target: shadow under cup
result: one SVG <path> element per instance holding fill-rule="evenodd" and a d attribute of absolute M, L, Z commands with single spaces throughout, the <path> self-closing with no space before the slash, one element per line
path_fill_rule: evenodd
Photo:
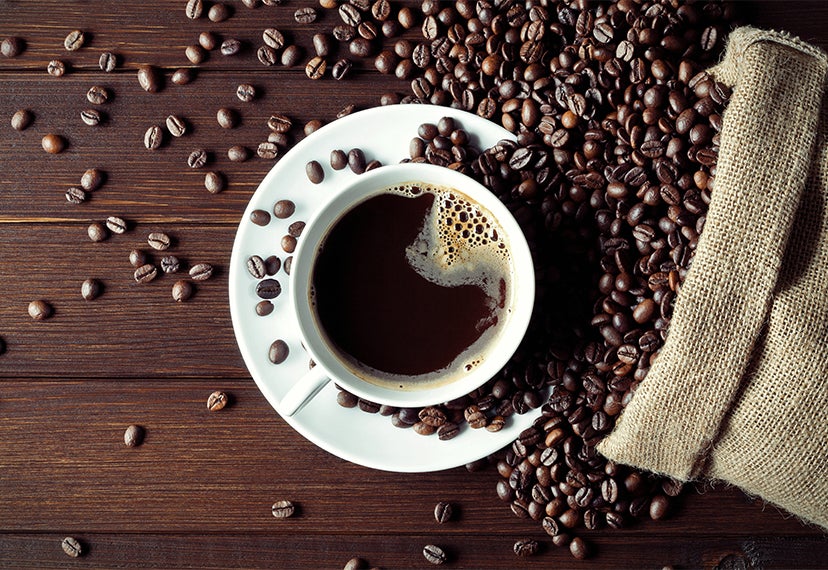
<path fill-rule="evenodd" d="M 278 407 L 283 416 L 295 413 L 329 381 L 367 401 L 399 407 L 418 407 L 449 401 L 472 392 L 496 374 L 515 352 L 527 329 L 534 301 L 534 271 L 530 251 L 520 227 L 502 203 L 488 189 L 461 173 L 434 165 L 408 163 L 382 167 L 358 176 L 327 202 L 306 226 L 296 252 L 291 272 L 290 297 L 305 347 L 316 366 L 294 385 Z"/>

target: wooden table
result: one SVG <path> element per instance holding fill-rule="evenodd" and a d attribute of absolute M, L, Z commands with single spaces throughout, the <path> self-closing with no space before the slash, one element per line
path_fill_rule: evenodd
<path fill-rule="evenodd" d="M 350 81 L 309 81 L 301 68 L 262 67 L 253 53 L 265 24 L 294 30 L 296 41 L 310 49 L 309 33 L 301 33 L 291 16 L 300 3 L 251 11 L 234 1 L 236 15 L 224 23 L 185 19 L 183 1 L 0 1 L 0 34 L 24 38 L 26 50 L 14 59 L 0 58 L 0 336 L 7 346 L 0 363 L 0 567 L 183 567 L 340 568 L 354 555 L 383 568 L 427 567 L 420 550 L 429 542 L 446 547 L 453 568 L 576 567 L 743 567 L 820 567 L 828 560 L 826 535 L 734 490 L 707 487 L 689 491 L 667 521 L 640 523 L 629 529 L 583 533 L 598 549 L 589 562 L 575 562 L 568 552 L 553 548 L 537 522 L 517 519 L 495 494 L 496 472 L 492 467 L 471 474 L 464 468 L 429 474 L 395 474 L 356 466 L 322 451 L 293 431 L 266 402 L 247 372 L 232 332 L 227 297 L 228 267 L 235 230 L 249 198 L 273 162 L 257 159 L 230 164 L 223 151 L 234 143 L 254 148 L 267 134 L 264 123 L 273 111 L 289 114 L 299 125 L 316 118 L 328 122 L 349 103 L 361 108 L 375 106 L 384 91 L 407 92 L 407 85 L 373 71 L 354 74 Z M 211 262 L 217 271 L 186 304 L 171 301 L 169 275 L 145 286 L 134 282 L 127 254 L 155 230 L 171 233 L 183 264 Z M 786 29 L 827 47 L 828 7 L 824 3 L 745 3 L 748 22 Z M 170 85 L 171 71 L 186 64 L 184 50 L 204 29 L 245 40 L 247 48 L 235 58 L 212 52 L 190 85 Z M 230 185 L 219 195 L 205 192 L 202 172 L 186 168 L 187 153 L 199 145 L 212 150 Z M 144 130 L 170 114 L 186 117 L 192 133 L 152 153 L 143 147 Z M 108 180 L 84 205 L 70 205 L 62 195 L 92 166 L 106 171 Z M 104 85 L 115 97 L 103 108 L 109 120 L 94 129 L 79 121 L 91 85 Z M 89 222 L 119 214 L 131 223 L 131 231 L 94 244 L 85 234 Z M 141 91 L 134 72 L 138 63 L 163 67 L 168 85 L 157 94 Z M 515 540 L 534 537 L 548 546 L 540 556 L 521 560 L 511 552 Z M 215 112 L 224 105 L 241 110 L 242 125 L 227 132 L 216 125 Z M 451 501 L 461 509 L 454 521 L 438 527 L 431 511 L 439 500 Z M 52 318 L 36 323 L 27 314 L 27 304 L 34 299 L 46 299 L 55 307 Z M 52 131 L 66 137 L 68 149 L 50 156 L 41 150 L 41 136 Z M 106 286 L 101 298 L 88 303 L 79 296 L 82 280 L 98 277 Z M 19 107 L 33 110 L 35 121 L 22 133 L 10 129 L 9 118 Z M 271 505 L 282 498 L 300 506 L 295 517 L 281 521 L 271 516 Z M 87 31 L 86 45 L 77 52 L 65 52 L 62 41 L 73 28 Z M 122 434 L 130 423 L 147 428 L 142 446 L 125 447 Z M 208 412 L 205 401 L 214 389 L 229 393 L 231 404 L 220 412 Z M 98 69 L 98 56 L 106 50 L 119 54 L 118 70 L 107 75 Z M 85 549 L 82 558 L 69 558 L 60 547 L 64 536 L 75 536 Z M 256 102 L 240 103 L 234 88 L 245 81 L 261 90 Z M 45 64 L 55 57 L 71 64 L 62 78 L 48 76 Z"/>

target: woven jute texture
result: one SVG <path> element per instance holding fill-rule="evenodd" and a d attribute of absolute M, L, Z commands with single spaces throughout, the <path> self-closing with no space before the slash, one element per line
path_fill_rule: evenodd
<path fill-rule="evenodd" d="M 742 27 L 731 33 L 723 61 L 710 71 L 734 91 L 724 115 L 715 184 L 707 217 L 690 270 L 680 290 L 665 344 L 652 368 L 620 418 L 613 433 L 598 446 L 601 453 L 614 460 L 683 480 L 708 478 L 726 481 L 781 507 L 807 521 L 828 528 L 828 141 L 828 104 L 823 99 L 828 61 L 824 52 L 784 34 Z"/>

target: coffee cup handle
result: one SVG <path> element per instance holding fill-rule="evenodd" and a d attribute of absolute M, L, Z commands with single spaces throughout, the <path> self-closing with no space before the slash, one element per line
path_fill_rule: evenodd
<path fill-rule="evenodd" d="M 330 380 L 326 372 L 319 366 L 315 366 L 297 381 L 289 390 L 282 399 L 277 408 L 278 412 L 284 417 L 289 417 L 294 415 L 319 393 L 324 386 L 328 384 Z"/>

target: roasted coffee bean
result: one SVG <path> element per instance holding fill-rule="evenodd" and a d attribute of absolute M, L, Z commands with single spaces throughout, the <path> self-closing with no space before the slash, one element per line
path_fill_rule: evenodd
<path fill-rule="evenodd" d="M 364 559 L 357 557 L 353 557 L 347 561 L 342 570 L 364 570 L 368 568 L 368 564 Z"/>
<path fill-rule="evenodd" d="M 212 5 L 208 11 L 207 15 L 209 20 L 216 23 L 224 21 L 228 19 L 231 15 L 231 8 L 226 4 L 219 2 Z"/>
<path fill-rule="evenodd" d="M 188 0 L 185 7 L 185 14 L 187 18 L 192 19 L 196 19 L 200 18 L 203 12 L 203 0 Z"/>
<path fill-rule="evenodd" d="M 115 216 L 110 216 L 106 219 L 105 224 L 108 230 L 115 234 L 122 234 L 126 232 L 128 228 L 127 222 L 122 218 Z"/>
<path fill-rule="evenodd" d="M 11 127 L 18 131 L 22 131 L 26 129 L 31 123 L 33 119 L 33 116 L 30 110 L 22 109 L 15 112 L 12 116 L 11 121 Z"/>
<path fill-rule="evenodd" d="M 296 509 L 294 505 L 291 501 L 285 500 L 279 500 L 272 505 L 272 513 L 274 517 L 281 519 L 292 517 L 295 513 Z"/>
<path fill-rule="evenodd" d="M 162 251 L 167 249 L 172 245 L 172 240 L 168 234 L 161 232 L 150 232 L 147 237 L 147 243 L 153 250 Z"/>
<path fill-rule="evenodd" d="M 256 289 L 256 293 L 260 298 L 269 300 L 278 297 L 281 293 L 281 285 L 276 279 L 264 279 L 257 284 Z"/>
<path fill-rule="evenodd" d="M 54 59 L 50 61 L 47 65 L 47 73 L 52 76 L 56 77 L 60 77 L 64 75 L 66 71 L 66 65 L 63 61 Z"/>
<path fill-rule="evenodd" d="M 448 557 L 445 551 L 439 546 L 429 544 L 424 547 L 422 552 L 425 559 L 430 563 L 436 565 L 441 565 L 447 562 Z"/>
<path fill-rule="evenodd" d="M 575 537 L 569 544 L 570 552 L 575 559 L 582 560 L 588 558 L 589 554 L 589 549 L 587 543 L 580 537 Z"/>
<path fill-rule="evenodd" d="M 43 150 L 50 154 L 58 154 L 64 150 L 66 143 L 64 139 L 60 135 L 52 134 L 43 135 L 41 142 Z"/>
<path fill-rule="evenodd" d="M 226 186 L 226 180 L 222 172 L 212 171 L 205 174 L 204 185 L 207 191 L 213 194 L 221 192 Z"/>
<path fill-rule="evenodd" d="M 246 264 L 248 271 L 254 278 L 261 279 L 265 277 L 267 273 L 264 260 L 260 256 L 256 255 L 251 255 L 247 260 Z"/>
<path fill-rule="evenodd" d="M 134 267 L 139 267 L 143 265 L 147 262 L 147 257 L 145 253 L 140 250 L 135 249 L 130 252 L 129 257 L 130 264 Z"/>
<path fill-rule="evenodd" d="M 65 537 L 61 542 L 62 549 L 68 556 L 76 558 L 83 554 L 83 548 L 81 544 L 78 540 L 73 537 Z"/>
<path fill-rule="evenodd" d="M 192 266 L 189 271 L 189 275 L 192 280 L 197 281 L 204 281 L 209 279 L 212 275 L 214 270 L 211 264 L 207 263 L 199 263 Z"/>
<path fill-rule="evenodd" d="M 268 300 L 262 300 L 256 304 L 255 308 L 256 314 L 260 316 L 264 316 L 268 315 L 273 312 L 274 306 L 272 302 Z"/>
<path fill-rule="evenodd" d="M 289 354 L 289 347 L 283 340 L 279 339 L 273 342 L 269 348 L 268 357 L 271 363 L 276 364 L 280 364 L 286 360 Z"/>
<path fill-rule="evenodd" d="M 208 396 L 207 403 L 207 409 L 212 412 L 219 411 L 225 408 L 228 403 L 228 396 L 225 392 L 217 390 L 213 392 Z"/>
<path fill-rule="evenodd" d="M 222 42 L 219 49 L 220 53 L 224 56 L 233 56 L 237 54 L 241 51 L 243 46 L 241 41 L 235 38 L 228 38 Z"/>
<path fill-rule="evenodd" d="M 238 85 L 236 90 L 236 94 L 239 100 L 243 102 L 250 102 L 254 100 L 257 93 L 255 88 L 253 85 L 244 83 Z"/>
<path fill-rule="evenodd" d="M 298 64 L 302 57 L 302 49 L 295 45 L 286 46 L 282 52 L 280 60 L 282 65 L 288 67 L 292 67 Z"/>
<path fill-rule="evenodd" d="M 446 423 L 446 415 L 442 410 L 434 406 L 430 406 L 422 409 L 419 413 L 419 420 L 428 425 L 434 427 L 438 427 Z"/>
<path fill-rule="evenodd" d="M 106 240 L 108 237 L 108 231 L 106 227 L 103 223 L 97 222 L 93 222 L 88 226 L 87 231 L 88 237 L 94 242 L 100 242 Z"/>
<path fill-rule="evenodd" d="M 434 511 L 434 515 L 435 519 L 438 524 L 443 524 L 451 520 L 453 513 L 453 507 L 451 503 L 443 501 L 441 501 L 436 504 Z"/>
<path fill-rule="evenodd" d="M 268 128 L 275 133 L 286 133 L 292 128 L 292 122 L 290 118 L 281 114 L 276 114 L 271 116 L 267 123 Z"/>
<path fill-rule="evenodd" d="M 168 255 L 163 257 L 162 258 L 160 264 L 161 268 L 164 273 L 174 273 L 178 271 L 180 267 L 180 260 L 176 256 L 172 255 Z"/>
<path fill-rule="evenodd" d="M 193 78 L 193 71 L 188 68 L 181 68 L 176 70 L 173 74 L 171 78 L 171 82 L 176 85 L 184 85 L 189 83 Z"/>
<path fill-rule="evenodd" d="M 75 204 L 79 204 L 85 201 L 88 197 L 86 192 L 82 188 L 73 186 L 68 189 L 65 193 L 65 197 L 68 202 Z"/>
<path fill-rule="evenodd" d="M 270 223 L 271 217 L 269 213 L 265 210 L 260 209 L 256 209 L 251 212 L 250 217 L 250 221 L 257 225 L 261 226 L 265 226 Z"/>
<path fill-rule="evenodd" d="M 163 142 L 163 132 L 160 126 L 154 125 L 147 129 L 144 135 L 144 145 L 149 150 L 156 150 L 160 148 Z"/>
<path fill-rule="evenodd" d="M 218 47 L 219 43 L 219 39 L 217 35 L 209 31 L 205 31 L 200 33 L 198 37 L 198 43 L 201 48 L 208 51 L 212 51 Z"/>
<path fill-rule="evenodd" d="M 279 155 L 279 151 L 278 147 L 275 143 L 266 141 L 258 144 L 256 152 L 257 156 L 263 159 L 270 160 L 276 159 Z"/>
<path fill-rule="evenodd" d="M 168 130 L 172 136 L 176 137 L 180 137 L 185 134 L 187 130 L 186 125 L 182 119 L 174 115 L 169 115 L 166 119 L 165 123 Z"/>
<path fill-rule="evenodd" d="M 320 163 L 315 160 L 311 160 L 306 165 L 306 173 L 308 178 L 313 184 L 317 184 L 321 183 L 324 179 L 324 171 Z"/>
<path fill-rule="evenodd" d="M 341 170 L 345 168 L 348 164 L 348 157 L 345 152 L 340 149 L 336 149 L 331 151 L 330 158 L 330 163 L 331 167 L 335 170 Z"/>
<path fill-rule="evenodd" d="M 103 114 L 99 111 L 95 109 L 89 109 L 81 111 L 80 115 L 81 119 L 86 125 L 91 126 L 97 126 L 102 122 L 103 118 Z"/>
<path fill-rule="evenodd" d="M 104 172 L 96 168 L 90 168 L 92 169 L 87 169 L 81 177 L 80 182 L 82 188 L 87 191 L 93 191 L 99 188 L 103 184 L 105 177 Z"/>
<path fill-rule="evenodd" d="M 208 160 L 208 154 L 206 150 L 202 149 L 195 149 L 188 155 L 187 162 L 188 166 L 194 169 L 203 168 L 207 164 Z"/>
<path fill-rule="evenodd" d="M 513 549 L 516 555 L 520 557 L 526 557 L 533 556 L 539 552 L 540 545 L 535 539 L 523 539 L 515 542 Z"/>
<path fill-rule="evenodd" d="M 40 321 L 49 318 L 53 313 L 53 309 L 51 305 L 44 300 L 34 300 L 29 303 L 28 308 L 28 314 L 33 320 Z"/>
<path fill-rule="evenodd" d="M 238 116 L 236 112 L 232 109 L 228 108 L 220 108 L 217 112 L 217 121 L 220 127 L 227 129 L 235 128 L 238 123 Z"/>
<path fill-rule="evenodd" d="M 143 284 L 149 283 L 155 279 L 158 274 L 156 266 L 151 263 L 147 263 L 135 269 L 133 276 L 136 282 Z"/>
<path fill-rule="evenodd" d="M 330 35 L 323 33 L 318 33 L 313 35 L 312 41 L 316 55 L 320 57 L 324 57 L 328 56 L 331 50 L 331 44 Z"/>
<path fill-rule="evenodd" d="M 203 47 L 199 45 L 194 44 L 186 47 L 185 50 L 185 56 L 188 60 L 188 61 L 194 65 L 198 65 L 202 63 L 207 56 L 206 51 Z"/>
<path fill-rule="evenodd" d="M 288 228 L 288 234 L 293 237 L 297 238 L 300 237 L 306 225 L 304 221 L 297 221 L 290 224 Z"/>
<path fill-rule="evenodd" d="M 281 31 L 275 28 L 266 28 L 262 33 L 262 39 L 267 46 L 275 50 L 281 49 L 285 43 L 285 38 Z"/>
<path fill-rule="evenodd" d="M 364 152 L 358 148 L 354 148 L 347 153 L 348 164 L 351 170 L 356 174 L 362 174 L 365 170 L 366 162 Z"/>
<path fill-rule="evenodd" d="M 311 7 L 304 7 L 297 9 L 294 13 L 294 19 L 297 23 L 305 25 L 313 23 L 317 18 L 317 13 L 315 9 Z"/>
<path fill-rule="evenodd" d="M 172 285 L 171 295 L 174 301 L 179 302 L 183 302 L 189 300 L 192 296 L 194 288 L 190 282 L 185 280 L 178 280 Z"/>
<path fill-rule="evenodd" d="M 296 250 L 297 241 L 295 237 L 290 235 L 286 235 L 281 238 L 280 244 L 283 251 L 287 253 L 292 253 Z"/>
<path fill-rule="evenodd" d="M 124 442 L 127 447 L 136 447 L 141 445 L 145 436 L 145 431 L 143 427 L 134 424 L 127 427 L 124 433 Z"/>
<path fill-rule="evenodd" d="M 652 520 L 661 520 L 667 515 L 669 508 L 669 501 L 666 496 L 658 494 L 654 496 L 651 500 L 649 507 L 649 515 Z"/>
<path fill-rule="evenodd" d="M 332 68 L 332 77 L 336 80 L 341 80 L 345 78 L 348 74 L 352 67 L 351 61 L 345 58 L 341 58 L 335 62 Z"/>
<path fill-rule="evenodd" d="M 137 78 L 140 86 L 145 92 L 154 93 L 159 91 L 161 87 L 161 81 L 158 70 L 154 67 L 150 65 L 139 65 L 137 72 Z"/>
<path fill-rule="evenodd" d="M 276 64 L 279 58 L 277 52 L 272 48 L 268 46 L 260 46 L 257 51 L 257 57 L 261 64 L 267 66 L 272 66 Z"/>
<path fill-rule="evenodd" d="M 278 272 L 281 267 L 282 263 L 279 257 L 275 255 L 271 255 L 264 260 L 265 267 L 265 271 L 266 275 L 270 276 L 274 275 Z"/>
<path fill-rule="evenodd" d="M 15 37 L 5 37 L 0 43 L 0 55 L 9 58 L 17 57 L 24 49 L 24 42 L 21 38 Z"/>
<path fill-rule="evenodd" d="M 294 214 L 295 210 L 295 205 L 292 201 L 288 200 L 278 200 L 274 206 L 273 210 L 274 216 L 280 219 L 284 219 L 288 218 Z"/>
<path fill-rule="evenodd" d="M 75 51 L 79 49 L 84 46 L 85 40 L 85 35 L 83 31 L 79 30 L 73 30 L 65 37 L 64 42 L 64 46 L 67 51 Z"/>
<path fill-rule="evenodd" d="M 323 77 L 327 67 L 327 64 L 324 58 L 320 56 L 317 56 L 313 58 L 306 64 L 305 71 L 307 77 L 313 80 L 317 80 Z"/>

